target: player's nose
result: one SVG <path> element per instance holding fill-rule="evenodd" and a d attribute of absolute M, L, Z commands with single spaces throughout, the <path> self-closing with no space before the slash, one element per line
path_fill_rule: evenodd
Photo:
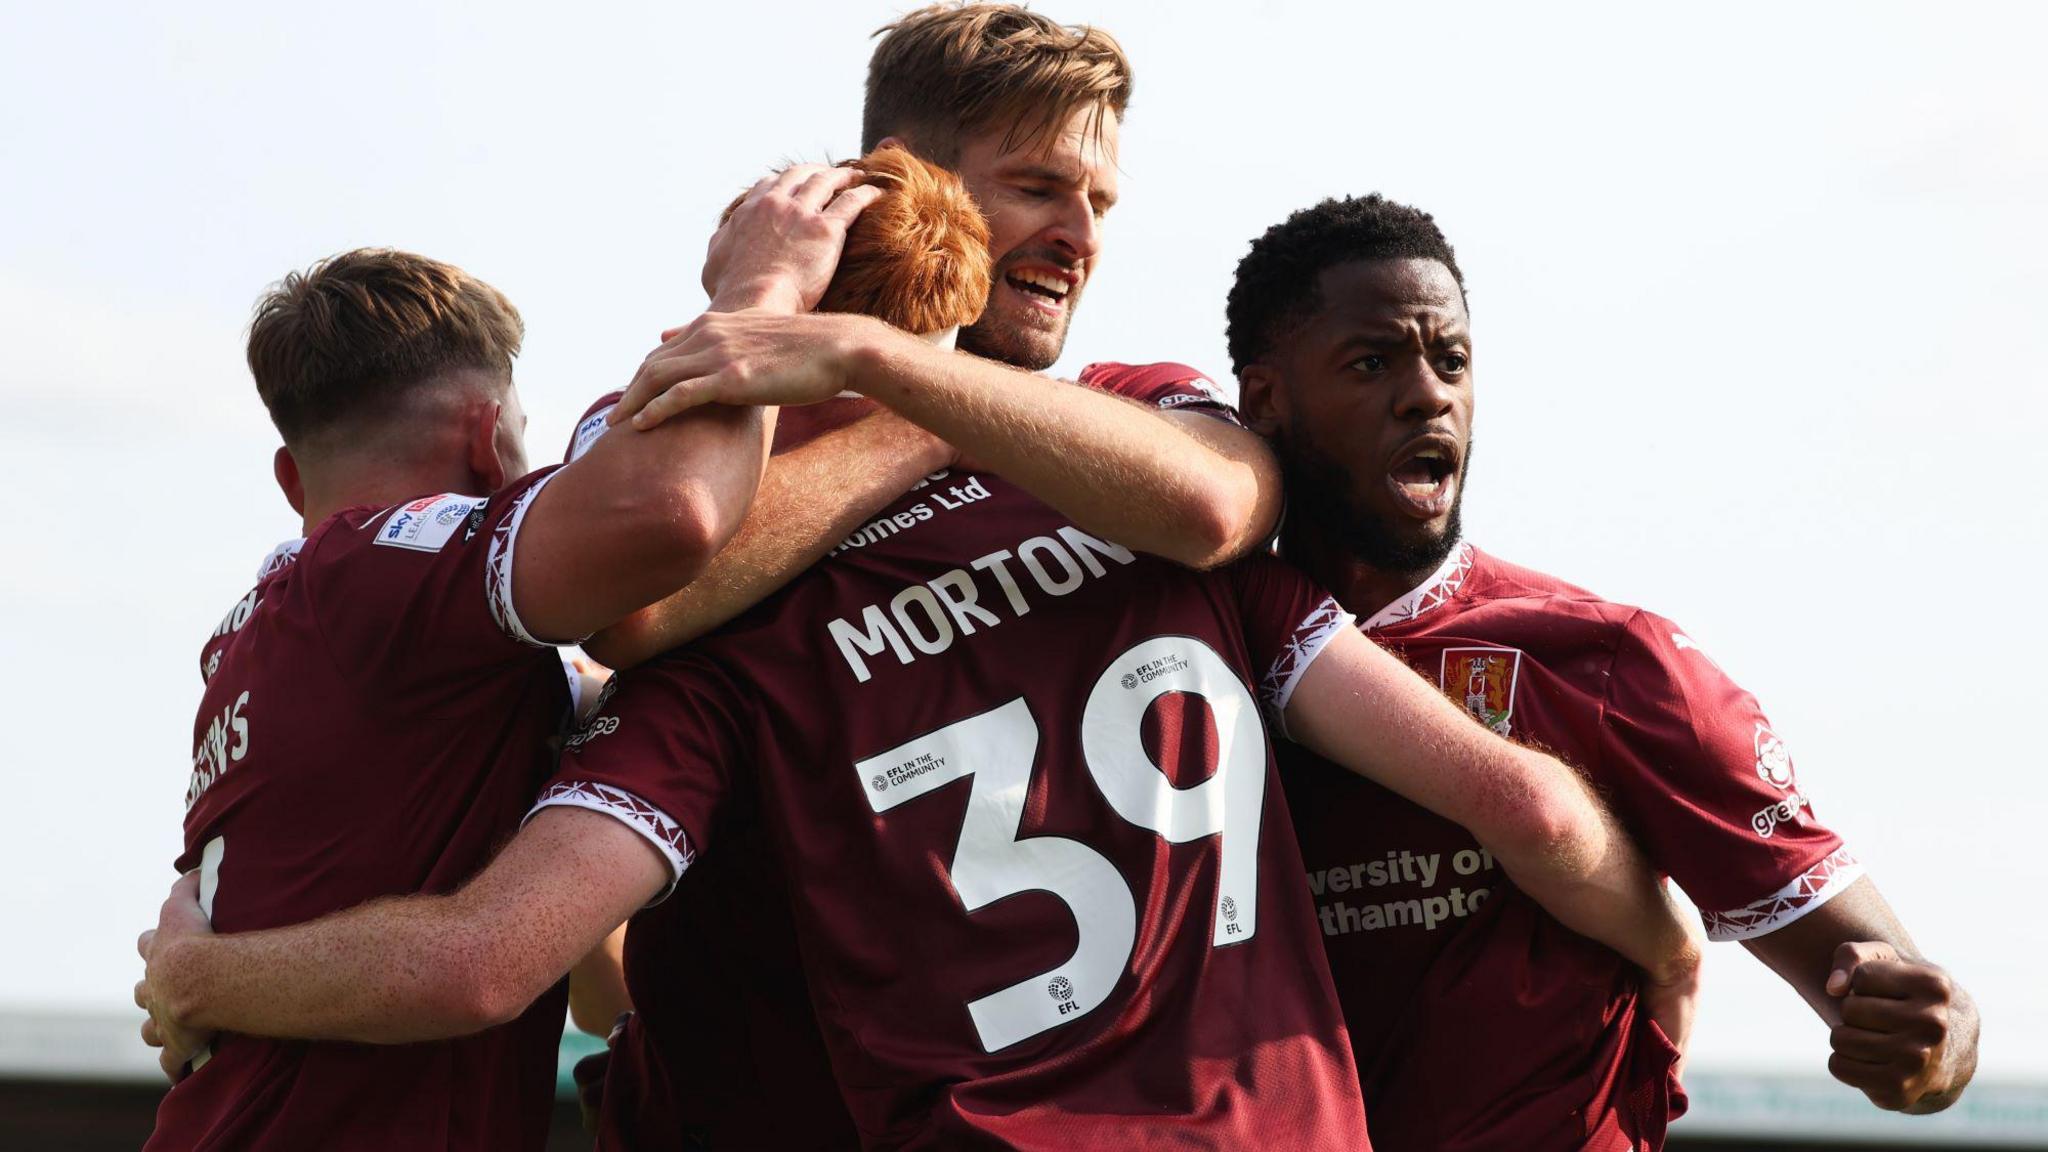
<path fill-rule="evenodd" d="M 1061 200 L 1059 216 L 1047 238 L 1078 261 L 1090 260 L 1100 253 L 1102 242 L 1102 220 L 1086 195 L 1077 192 Z"/>
<path fill-rule="evenodd" d="M 1449 413 L 1456 396 L 1456 386 L 1443 379 L 1423 357 L 1405 358 L 1399 373 L 1394 398 L 1396 415 L 1426 420 Z"/>

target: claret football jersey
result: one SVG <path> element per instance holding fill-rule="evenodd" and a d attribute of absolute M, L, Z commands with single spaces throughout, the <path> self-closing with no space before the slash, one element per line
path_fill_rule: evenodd
<path fill-rule="evenodd" d="M 1346 616 L 1321 590 L 1270 557 L 1198 574 L 1088 534 L 994 474 L 955 470 L 930 476 L 776 596 L 699 643 L 629 671 L 569 747 L 541 803 L 606 811 L 649 839 L 687 890 L 693 863 L 718 859 L 728 829 L 755 822 L 777 873 L 783 907 L 757 910 L 789 921 L 836 1078 L 864 1145 L 893 1148 L 1366 1148 L 1350 1049 L 1322 959 L 1259 709 L 1279 706 Z M 643 1045 L 694 1045 L 692 1001 L 744 997 L 744 988 L 676 987 L 658 962 L 749 931 L 680 896 L 641 913 L 628 935 L 628 966 Z M 1226 410 L 1184 370 L 1108 367 L 1088 379 L 1144 403 Z"/>
<path fill-rule="evenodd" d="M 378 896 L 450 890 L 475 873 L 513 832 L 550 772 L 568 718 L 569 690 L 558 653 L 528 633 L 512 604 L 511 572 L 524 510 L 554 472 L 533 474 L 490 496 L 431 495 L 390 507 L 340 511 L 266 559 L 256 585 L 230 611 L 201 650 L 205 691 L 196 724 L 180 870 L 201 870 L 202 898 L 218 931 L 237 932 L 304 922 Z M 208 1057 L 162 1100 L 150 1149 L 539 1149 L 545 1143 L 564 1000 L 557 989 L 513 1023 L 454 1041 L 396 1046 L 290 1042 L 230 1035 L 217 1038 Z"/>
<path fill-rule="evenodd" d="M 1279 752 L 1323 938 L 1356 1049 L 1375 1146 L 1386 1152 L 1602 1152 L 1661 1148 L 1666 1122 L 1685 1107 L 1671 1072 L 1674 1051 L 1638 1008 L 1636 971 L 1617 954 L 1561 926 L 1509 883 L 1489 854 L 1464 829 L 1291 745 Z M 1841 840 L 1817 819 L 1794 773 L 1790 754 L 1759 707 L 1675 624 L 1461 545 L 1432 578 L 1363 623 L 1366 631 L 1497 732 L 1551 751 L 1584 770 L 1651 860 L 1702 909 L 1711 939 L 1742 940 L 1771 931 L 1815 910 L 1861 874 Z"/>

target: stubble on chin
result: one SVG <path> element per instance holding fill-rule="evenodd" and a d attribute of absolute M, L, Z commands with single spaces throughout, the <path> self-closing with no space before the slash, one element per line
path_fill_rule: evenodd
<path fill-rule="evenodd" d="M 1280 444 L 1288 509 L 1285 537 L 1308 532 L 1376 571 L 1392 573 L 1429 572 L 1442 565 L 1460 539 L 1463 486 L 1462 476 L 1452 510 L 1439 527 L 1421 524 L 1374 509 L 1358 492 L 1358 479 L 1336 461 L 1316 450 L 1293 428 Z"/>
<path fill-rule="evenodd" d="M 1066 322 L 1051 330 L 1037 329 L 1024 324 L 1006 323 L 991 307 L 977 323 L 961 328 L 957 343 L 959 350 L 1028 371 L 1037 372 L 1050 368 L 1058 360 L 1063 349 L 1067 326 Z"/>

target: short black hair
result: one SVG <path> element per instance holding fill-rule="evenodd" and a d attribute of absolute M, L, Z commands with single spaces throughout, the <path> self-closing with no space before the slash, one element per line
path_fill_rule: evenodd
<path fill-rule="evenodd" d="M 1429 214 L 1374 193 L 1363 197 L 1331 198 L 1294 213 L 1253 241 L 1238 266 L 1226 309 L 1228 350 L 1236 373 L 1266 354 L 1279 339 L 1323 307 L 1317 278 L 1329 267 L 1356 261 L 1426 259 L 1443 262 L 1459 285 L 1462 299 L 1465 284 L 1452 247 Z"/>

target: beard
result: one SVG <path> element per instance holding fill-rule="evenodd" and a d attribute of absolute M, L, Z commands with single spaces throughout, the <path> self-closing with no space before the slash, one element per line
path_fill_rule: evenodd
<path fill-rule="evenodd" d="M 1045 325 L 1042 317 L 1015 299 L 1016 289 L 1006 290 L 1009 271 L 1020 264 L 1036 263 L 1071 269 L 1076 265 L 1056 249 L 1035 247 L 1010 251 L 994 263 L 985 309 L 975 323 L 961 327 L 957 340 L 957 349 L 1027 371 L 1038 372 L 1050 368 L 1059 358 L 1085 283 L 1072 289 L 1066 300 L 1062 314 L 1054 324 Z M 1023 315 L 1014 314 L 1021 307 L 1028 309 Z"/>
<path fill-rule="evenodd" d="M 1422 576 L 1442 565 L 1462 536 L 1462 503 L 1471 455 L 1471 442 L 1466 445 L 1453 507 L 1439 528 L 1373 509 L 1356 493 L 1356 478 L 1342 464 L 1317 449 L 1298 425 L 1291 426 L 1279 445 L 1288 506 L 1279 544 L 1282 557 L 1305 557 L 1302 544 L 1310 538 L 1377 571 Z"/>
<path fill-rule="evenodd" d="M 989 307 L 978 321 L 959 330 L 956 346 L 959 350 L 1027 371 L 1038 372 L 1050 368 L 1058 359 L 1063 349 L 1067 325 L 1063 322 L 1056 331 L 1034 330 L 1017 325 L 1003 323 L 995 314 L 995 309 Z"/>

